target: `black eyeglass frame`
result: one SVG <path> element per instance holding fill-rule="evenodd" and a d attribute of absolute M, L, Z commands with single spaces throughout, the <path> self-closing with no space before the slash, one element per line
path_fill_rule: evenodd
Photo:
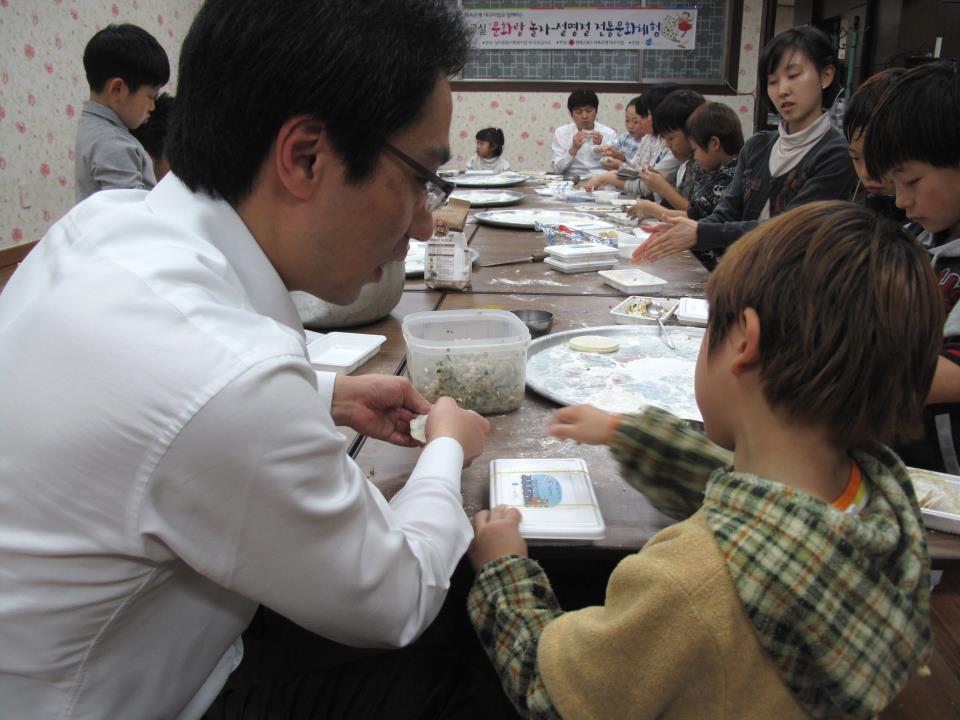
<path fill-rule="evenodd" d="M 424 181 L 427 194 L 425 204 L 425 208 L 428 212 L 432 212 L 444 204 L 456 186 L 435 174 L 388 142 L 384 142 L 384 147 L 395 156 L 402 161 L 417 173 L 418 178 Z"/>

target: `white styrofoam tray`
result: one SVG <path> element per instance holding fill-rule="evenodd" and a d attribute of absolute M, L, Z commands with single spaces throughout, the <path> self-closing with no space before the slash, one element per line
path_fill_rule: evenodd
<path fill-rule="evenodd" d="M 927 528 L 960 535 L 960 502 L 960 477 L 928 470 L 908 467 L 907 471 L 913 481 L 916 495 L 921 502 L 921 512 L 924 526 Z M 932 488 L 934 492 L 933 502 L 927 507 L 923 507 L 926 488 Z"/>
<path fill-rule="evenodd" d="M 680 300 L 676 313 L 677 320 L 685 324 L 706 327 L 708 320 L 708 313 L 709 307 L 707 301 L 701 298 L 683 297 Z"/>
<path fill-rule="evenodd" d="M 317 370 L 333 372 L 340 374 L 349 374 L 375 355 L 387 338 L 382 335 L 356 333 L 334 332 L 324 334 L 306 330 L 307 348 L 311 365 Z"/>
<path fill-rule="evenodd" d="M 637 308 L 652 300 L 658 302 L 663 308 L 663 316 L 661 320 L 665 322 L 672 317 L 678 306 L 678 301 L 664 298 L 653 298 L 646 296 L 632 296 L 627 298 L 610 310 L 618 324 L 656 324 L 656 319 L 636 312 L 631 312 L 631 308 Z"/>
<path fill-rule="evenodd" d="M 593 260 L 578 262 L 566 262 L 550 257 L 545 257 L 544 263 L 561 272 L 571 274 L 571 273 L 592 272 L 606 270 L 615 267 L 618 261 L 616 257 L 605 259 Z"/>
<path fill-rule="evenodd" d="M 637 269 L 618 269 L 614 270 L 600 271 L 599 275 L 604 278 L 604 282 L 627 295 L 641 294 L 644 290 L 656 289 L 660 286 L 667 284 L 666 280 Z"/>
<path fill-rule="evenodd" d="M 518 530 L 525 538 L 586 540 L 603 538 L 606 533 L 605 524 L 585 462 L 580 458 L 532 458 L 528 459 L 494 459 L 490 465 L 490 507 L 502 504 L 516 507 L 523 516 Z"/>

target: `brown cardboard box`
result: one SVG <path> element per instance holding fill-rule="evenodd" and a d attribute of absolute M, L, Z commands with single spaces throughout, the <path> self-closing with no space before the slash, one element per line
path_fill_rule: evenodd
<path fill-rule="evenodd" d="M 461 231 L 464 229 L 467 217 L 470 207 L 470 202 L 466 200 L 451 198 L 445 205 L 433 212 L 434 225 L 438 219 L 443 220 L 449 230 Z"/>

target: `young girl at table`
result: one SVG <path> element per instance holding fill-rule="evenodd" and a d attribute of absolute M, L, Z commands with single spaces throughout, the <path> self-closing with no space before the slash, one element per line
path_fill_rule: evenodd
<path fill-rule="evenodd" d="M 655 535 L 641 551 L 621 561 L 607 583 L 605 605 L 563 613 L 545 573 L 528 555 L 518 529 L 520 511 L 502 506 L 476 514 L 469 557 L 478 574 L 468 597 L 468 612 L 513 704 L 526 718 L 602 718 L 873 718 L 893 699 L 931 654 L 929 563 L 919 507 L 903 463 L 882 443 L 917 421 L 936 366 L 942 310 L 934 278 L 922 248 L 895 224 L 847 202 L 818 202 L 793 210 L 749 233 L 726 254 L 706 286 L 710 317 L 693 380 L 707 436 L 654 405 L 634 415 L 611 415 L 587 405 L 559 409 L 548 431 L 556 437 L 609 446 L 624 478 L 669 517 L 687 518 Z"/>
<path fill-rule="evenodd" d="M 864 148 L 867 173 L 873 177 L 889 177 L 893 183 L 897 206 L 905 210 L 907 217 L 923 229 L 919 239 L 928 249 L 930 261 L 939 280 L 942 300 L 947 316 L 942 332 L 941 355 L 924 416 L 925 436 L 923 441 L 901 449 L 908 464 L 960 475 L 960 308 L 960 167 L 960 79 L 956 62 L 925 65 L 908 71 L 887 89 L 867 126 Z M 911 305 L 906 313 L 913 317 L 918 310 Z"/>
<path fill-rule="evenodd" d="M 466 170 L 480 170 L 498 173 L 504 172 L 510 169 L 508 161 L 502 157 L 505 138 L 502 129 L 489 127 L 476 132 L 476 155 L 468 161 Z"/>
<path fill-rule="evenodd" d="M 639 152 L 642 143 L 649 133 L 649 121 L 645 122 L 638 112 L 637 108 L 642 98 L 638 96 L 630 100 L 625 109 L 625 123 L 626 131 L 618 136 L 612 143 L 600 146 L 601 162 L 603 166 L 612 169 L 616 169 Z"/>
<path fill-rule="evenodd" d="M 781 32 L 767 44 L 760 57 L 758 85 L 765 88 L 768 102 L 781 116 L 779 130 L 755 134 L 742 148 L 734 176 L 713 213 L 697 222 L 687 218 L 672 218 L 654 228 L 650 240 L 638 249 L 634 262 L 651 263 L 663 257 L 696 247 L 700 250 L 712 250 L 719 254 L 760 222 L 811 201 L 849 198 L 857 182 L 843 135 L 833 128 L 824 109 L 830 107 L 839 90 L 835 52 L 828 37 L 816 28 L 805 26 Z"/>

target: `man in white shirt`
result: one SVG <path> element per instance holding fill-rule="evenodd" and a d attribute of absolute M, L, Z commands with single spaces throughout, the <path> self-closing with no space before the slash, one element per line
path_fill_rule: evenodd
<path fill-rule="evenodd" d="M 404 257 L 410 236 L 426 238 L 443 188 L 426 182 L 449 156 L 450 92 L 446 79 L 465 61 L 468 33 L 457 11 L 429 0 L 371 0 L 346 12 L 333 0 L 207 0 L 195 19 L 181 54 L 177 112 L 166 145 L 172 171 L 153 189 L 98 192 L 55 225 L 17 271 L 0 299 L 0 614 L 0 718 L 201 718 L 244 653 L 240 636 L 260 603 L 330 641 L 361 647 L 388 648 L 408 645 L 429 626 L 443 604 L 450 577 L 473 535 L 460 496 L 460 468 L 481 453 L 488 422 L 445 397 L 431 406 L 401 377 L 340 377 L 310 369 L 301 325 L 287 291 L 300 289 L 334 303 L 348 304 L 388 261 Z M 426 445 L 405 487 L 388 503 L 345 452 L 347 439 L 337 425 L 414 448 L 408 425 L 414 414 L 429 412 Z"/>
<path fill-rule="evenodd" d="M 602 171 L 600 145 L 612 143 L 616 138 L 616 131 L 596 121 L 599 99 L 594 91 L 584 90 L 575 90 L 568 98 L 568 110 L 573 121 L 556 129 L 551 147 L 554 171 L 569 176 L 585 177 Z"/>

